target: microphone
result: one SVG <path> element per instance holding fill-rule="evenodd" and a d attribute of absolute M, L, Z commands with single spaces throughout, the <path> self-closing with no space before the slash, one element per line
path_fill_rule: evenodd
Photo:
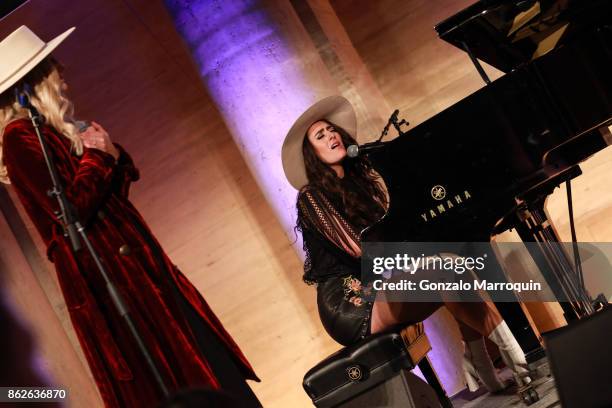
<path fill-rule="evenodd" d="M 15 99 L 19 105 L 31 111 L 34 117 L 38 117 L 39 115 L 36 109 L 31 105 L 30 98 L 32 91 L 31 87 L 28 83 L 24 83 L 21 87 L 16 87 L 14 90 L 15 95 Z M 90 122 L 88 121 L 75 120 L 74 123 L 75 127 L 77 128 L 79 133 L 84 131 L 90 126 Z"/>
<path fill-rule="evenodd" d="M 15 99 L 19 105 L 25 108 L 31 108 L 30 98 L 31 90 L 30 84 L 25 83 L 20 87 L 15 87 L 14 91 L 15 95 Z"/>
<path fill-rule="evenodd" d="M 74 125 L 77 129 L 79 133 L 81 133 L 85 131 L 90 125 L 90 122 L 88 121 L 76 120 L 74 121 Z"/>
<path fill-rule="evenodd" d="M 31 104 L 30 97 L 32 90 L 31 86 L 27 83 L 25 83 L 20 87 L 14 87 L 14 93 L 16 102 L 23 108 L 28 110 L 33 124 L 37 126 L 40 125 L 43 119 L 40 114 L 35 107 Z"/>
<path fill-rule="evenodd" d="M 382 148 L 386 145 L 386 142 L 375 141 L 375 142 L 368 143 L 361 145 L 354 144 L 347 147 L 347 156 L 351 158 L 357 158 L 355 157 L 366 155 L 374 151 L 378 150 Z"/>

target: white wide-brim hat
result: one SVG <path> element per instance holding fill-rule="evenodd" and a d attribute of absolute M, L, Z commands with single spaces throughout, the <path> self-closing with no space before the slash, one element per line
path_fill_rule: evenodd
<path fill-rule="evenodd" d="M 286 178 L 293 187 L 299 190 L 308 183 L 304 161 L 302 146 L 307 131 L 312 124 L 320 120 L 326 120 L 344 129 L 353 137 L 355 137 L 357 121 L 355 112 L 350 102 L 345 98 L 341 96 L 329 96 L 317 102 L 305 111 L 295 122 L 285 138 L 282 148 L 282 163 Z"/>
<path fill-rule="evenodd" d="M 52 40 L 47 43 L 43 41 L 26 26 L 21 26 L 16 30 L 0 42 L 0 95 L 14 85 L 46 57 L 74 31 L 75 27 L 69 29 Z"/>

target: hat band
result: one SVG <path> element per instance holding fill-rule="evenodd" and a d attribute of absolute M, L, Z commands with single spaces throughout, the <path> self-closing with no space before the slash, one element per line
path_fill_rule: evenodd
<path fill-rule="evenodd" d="M 8 82 L 16 75 L 28 64 L 38 56 L 48 45 L 46 42 L 36 53 L 29 58 L 21 65 L 12 72 L 14 73 L 9 74 L 7 78 L 1 81 L 0 82 L 0 88 L 4 83 Z"/>

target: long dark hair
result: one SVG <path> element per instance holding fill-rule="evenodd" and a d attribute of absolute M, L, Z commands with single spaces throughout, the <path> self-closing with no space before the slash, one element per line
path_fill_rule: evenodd
<path fill-rule="evenodd" d="M 302 147 L 305 167 L 309 185 L 322 191 L 337 209 L 343 212 L 354 228 L 360 230 L 372 224 L 383 216 L 388 203 L 386 194 L 378 176 L 373 169 L 370 162 L 364 157 L 343 160 L 342 165 L 345 173 L 343 178 L 339 178 L 331 167 L 320 160 L 307 136 L 305 136 Z M 342 128 L 328 121 L 324 121 L 331 125 L 340 136 L 345 147 L 356 144 L 356 140 L 352 137 Z"/>

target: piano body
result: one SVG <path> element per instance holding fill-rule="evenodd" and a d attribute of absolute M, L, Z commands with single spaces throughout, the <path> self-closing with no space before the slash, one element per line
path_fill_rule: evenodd
<path fill-rule="evenodd" d="M 390 198 L 390 209 L 379 222 L 362 232 L 362 241 L 383 241 L 426 242 L 489 242 L 492 236 L 514 227 L 523 240 L 541 242 L 541 254 L 532 254 L 553 292 L 571 298 L 583 296 L 583 301 L 561 303 L 568 321 L 593 313 L 592 305 L 571 282 L 567 285 L 567 274 L 573 274 L 573 262 L 545 245 L 558 239 L 547 222 L 544 201 L 554 187 L 580 174 L 579 163 L 611 143 L 608 127 L 612 122 L 612 0 L 482 0 L 435 26 L 441 38 L 465 50 L 476 63 L 476 56 L 506 73 L 491 83 L 481 70 L 486 86 L 370 153 L 369 158 L 386 183 Z M 543 352 L 518 304 L 505 303 L 498 306 L 531 361 L 541 357 Z"/>

